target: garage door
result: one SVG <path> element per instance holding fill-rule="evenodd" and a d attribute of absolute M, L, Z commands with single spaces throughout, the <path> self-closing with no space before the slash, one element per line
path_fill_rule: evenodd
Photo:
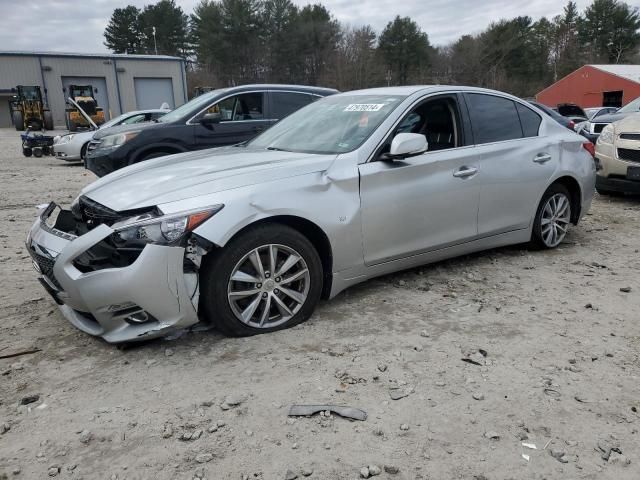
<path fill-rule="evenodd" d="M 7 128 L 12 127 L 12 121 L 10 113 L 10 106 L 9 101 L 12 95 L 6 95 L 0 94 L 0 128 Z"/>
<path fill-rule="evenodd" d="M 108 97 L 108 93 L 106 85 L 106 81 L 104 77 L 66 77 L 62 76 L 62 83 L 64 90 L 63 94 L 65 99 L 69 96 L 69 85 L 92 85 L 94 92 L 94 96 L 97 100 L 98 106 L 103 108 L 106 120 L 110 119 L 110 113 Z"/>
<path fill-rule="evenodd" d="M 173 92 L 172 78 L 134 78 L 134 82 L 136 101 L 138 109 L 150 109 L 159 108 L 163 103 L 167 103 L 172 110 L 175 106 Z"/>

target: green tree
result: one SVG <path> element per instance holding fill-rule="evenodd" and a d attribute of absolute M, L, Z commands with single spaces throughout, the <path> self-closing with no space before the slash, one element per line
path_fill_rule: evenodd
<path fill-rule="evenodd" d="M 296 71 L 296 66 L 299 62 L 298 57 L 297 45 L 295 41 L 296 28 L 299 17 L 299 9 L 289 0 L 266 0 L 263 4 L 261 15 L 262 33 L 262 43 L 267 53 L 266 58 L 267 62 L 268 80 L 276 82 L 289 82 Z"/>
<path fill-rule="evenodd" d="M 379 84 L 383 74 L 378 67 L 376 60 L 376 34 L 371 26 L 366 25 L 358 28 L 342 28 L 337 51 L 335 85 L 341 90 L 348 90 L 364 88 Z"/>
<path fill-rule="evenodd" d="M 297 72 L 293 71 L 296 81 L 312 84 L 318 84 L 334 76 L 335 72 L 331 72 L 331 63 L 335 61 L 335 55 L 340 37 L 340 31 L 339 24 L 325 7 L 319 4 L 305 6 L 297 16 L 296 23 L 292 40 L 300 54 L 297 60 Z"/>
<path fill-rule="evenodd" d="M 579 32 L 581 40 L 590 48 L 590 61 L 603 61 L 609 63 L 625 63 L 636 53 L 640 42 L 640 14 L 637 8 L 631 8 L 628 4 L 615 0 L 594 0 L 592 4 L 585 10 L 584 19 L 580 24 Z"/>
<path fill-rule="evenodd" d="M 113 12 L 104 33 L 105 40 L 104 45 L 115 53 L 125 53 L 132 54 L 141 52 L 142 37 L 139 24 L 140 10 L 134 6 L 130 5 L 124 8 L 116 8 Z"/>
<path fill-rule="evenodd" d="M 390 72 L 389 81 L 401 85 L 406 84 L 410 81 L 420 81 L 424 71 L 430 64 L 429 59 L 432 49 L 427 36 L 414 21 L 407 17 L 402 18 L 398 15 L 393 21 L 388 23 L 380 35 L 379 44 L 379 50 L 382 58 Z"/>
<path fill-rule="evenodd" d="M 176 5 L 174 0 L 161 0 L 153 5 L 146 5 L 140 15 L 140 27 L 143 37 L 143 48 L 146 53 L 152 54 L 156 52 L 157 47 L 157 54 L 172 55 L 186 57 L 190 55 L 189 32 L 189 18 L 180 7 Z M 155 29 L 155 42 L 154 39 L 154 27 Z"/>

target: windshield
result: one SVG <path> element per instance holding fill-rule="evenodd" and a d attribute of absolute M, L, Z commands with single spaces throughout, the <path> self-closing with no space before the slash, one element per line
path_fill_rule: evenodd
<path fill-rule="evenodd" d="M 193 111 L 198 111 L 208 106 L 217 97 L 227 90 L 219 89 L 194 98 L 188 102 L 157 119 L 158 122 L 165 123 L 176 121 Z"/>
<path fill-rule="evenodd" d="M 327 97 L 305 107 L 287 117 L 249 143 L 253 147 L 304 153 L 337 154 L 352 151 L 360 146 L 405 97 L 396 95 L 340 95 Z"/>
<path fill-rule="evenodd" d="M 617 111 L 616 113 L 627 113 L 638 112 L 640 109 L 640 97 L 639 97 L 634 100 L 628 104 Z"/>
<path fill-rule="evenodd" d="M 120 115 L 110 120 L 99 126 L 100 129 L 107 128 L 116 125 L 120 122 L 132 114 L 128 113 L 125 113 L 125 114 Z"/>

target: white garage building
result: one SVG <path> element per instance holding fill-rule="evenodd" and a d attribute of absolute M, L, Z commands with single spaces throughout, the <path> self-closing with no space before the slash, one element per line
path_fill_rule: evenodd
<path fill-rule="evenodd" d="M 55 125 L 65 126 L 65 102 L 69 85 L 92 85 L 99 106 L 104 109 L 106 120 L 127 111 L 148 108 L 159 108 L 164 101 L 172 108 L 179 106 L 187 101 L 187 91 L 184 60 L 178 57 L 154 55 L 100 54 L 83 54 L 48 52 L 26 52 L 0 51 L 0 127 L 11 127 L 11 120 L 9 102 L 13 89 L 18 85 L 40 85 L 44 99 L 51 109 Z"/>

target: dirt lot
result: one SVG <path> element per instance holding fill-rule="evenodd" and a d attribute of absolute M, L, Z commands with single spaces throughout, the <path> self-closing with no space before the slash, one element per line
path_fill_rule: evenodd
<path fill-rule="evenodd" d="M 16 131 L 0 132 L 0 305 L 0 355 L 36 347 L 42 351 L 0 361 L 0 478 L 143 479 L 282 479 L 286 478 L 357 479 L 364 466 L 388 479 L 636 479 L 640 477 L 640 245 L 640 199 L 596 198 L 591 213 L 556 252 L 534 252 L 522 247 L 495 250 L 389 276 L 352 288 L 321 307 L 308 323 L 284 332 L 244 339 L 227 339 L 212 331 L 189 332 L 176 339 L 158 341 L 122 350 L 78 331 L 63 318 L 38 284 L 23 242 L 36 212 L 34 205 L 53 199 L 67 204 L 94 176 L 82 168 L 50 158 L 22 158 Z M 366 421 L 351 421 L 335 416 L 287 418 L 292 403 L 332 403 L 363 408 L 368 414 Z"/>

